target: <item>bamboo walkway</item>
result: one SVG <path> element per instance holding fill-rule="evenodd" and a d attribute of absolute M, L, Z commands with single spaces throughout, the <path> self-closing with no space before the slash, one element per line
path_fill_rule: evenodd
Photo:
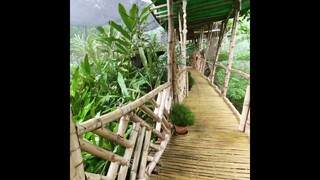
<path fill-rule="evenodd" d="M 160 160 L 161 166 L 158 166 L 159 174 L 152 174 L 149 179 L 153 180 L 160 179 L 175 179 L 179 180 L 194 179 L 250 179 L 250 141 L 248 136 L 238 130 L 239 123 L 236 117 L 228 106 L 209 83 L 201 75 L 198 71 L 191 69 L 192 76 L 195 80 L 195 83 L 184 102 L 184 104 L 188 105 L 195 114 L 196 118 L 196 123 L 192 126 L 188 127 L 189 134 L 185 136 L 179 136 L 173 135 L 163 155 Z"/>

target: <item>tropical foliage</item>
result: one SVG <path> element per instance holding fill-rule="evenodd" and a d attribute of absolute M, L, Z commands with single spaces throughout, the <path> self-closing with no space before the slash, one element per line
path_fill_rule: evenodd
<path fill-rule="evenodd" d="M 165 56 L 158 56 L 157 51 L 166 49 L 162 45 L 158 43 L 156 37 L 144 33 L 146 21 L 150 13 L 148 6 L 139 10 L 135 3 L 128 12 L 120 3 L 118 9 L 124 25 L 109 21 L 110 27 L 102 26 L 90 31 L 86 38 L 84 35 L 73 35 L 70 42 L 71 46 L 71 64 L 70 71 L 71 75 L 70 86 L 70 96 L 71 108 L 74 118 L 75 124 L 80 123 L 89 119 L 112 111 L 121 106 L 142 96 L 166 81 L 166 63 Z M 82 152 L 85 167 L 85 171 L 105 175 L 111 162 L 103 160 L 85 152 Z M 98 136 L 90 132 L 83 134 L 82 138 L 107 150 L 112 151 L 119 155 L 123 155 L 125 151 L 123 147 Z M 116 121 L 106 125 L 106 128 L 116 133 L 120 122 Z M 127 139 L 132 129 L 132 124 L 129 124 L 124 136 Z M 136 66 L 136 59 L 141 61 L 142 66 Z M 143 112 L 139 110 L 138 114 L 143 116 Z"/>

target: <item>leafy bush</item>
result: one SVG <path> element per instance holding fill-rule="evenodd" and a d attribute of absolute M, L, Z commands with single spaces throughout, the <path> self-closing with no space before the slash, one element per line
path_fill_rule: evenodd
<path fill-rule="evenodd" d="M 190 109 L 190 108 L 185 105 L 176 103 L 176 104 L 173 105 L 171 115 L 170 113 L 170 118 L 172 122 L 176 125 L 181 126 L 188 126 L 193 125 L 195 121 L 195 117 L 193 113 Z"/>
<path fill-rule="evenodd" d="M 195 82 L 194 78 L 192 77 L 190 72 L 188 72 L 188 80 L 189 84 L 187 85 L 189 85 L 188 89 L 189 87 L 189 91 L 190 91 Z"/>

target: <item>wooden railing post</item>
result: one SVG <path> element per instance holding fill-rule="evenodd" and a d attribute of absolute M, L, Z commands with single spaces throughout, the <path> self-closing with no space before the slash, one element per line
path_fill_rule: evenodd
<path fill-rule="evenodd" d="M 246 94 L 244 100 L 242 109 L 241 120 L 239 126 L 239 130 L 243 132 L 245 131 L 245 128 L 248 117 L 250 105 L 250 81 L 248 81 L 248 84 L 246 90 Z"/>
<path fill-rule="evenodd" d="M 72 113 L 70 108 L 70 180 L 85 180 L 84 168 L 83 163 L 83 159 L 81 153 L 81 151 L 79 145 L 78 136 L 76 132 L 75 126 L 73 122 L 73 118 Z"/>

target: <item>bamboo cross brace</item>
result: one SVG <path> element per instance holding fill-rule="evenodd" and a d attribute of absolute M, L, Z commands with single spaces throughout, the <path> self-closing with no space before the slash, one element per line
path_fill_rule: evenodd
<path fill-rule="evenodd" d="M 139 108 L 141 109 L 150 116 L 150 117 L 158 122 L 161 122 L 161 119 L 151 110 L 144 104 L 142 104 Z"/>
<path fill-rule="evenodd" d="M 113 133 L 113 132 L 108 129 L 104 128 L 100 129 L 97 129 L 92 132 L 102 137 L 118 144 L 126 148 L 129 148 L 133 146 L 134 144 L 133 142 L 124 138 L 118 134 Z"/>
<path fill-rule="evenodd" d="M 145 126 L 147 130 L 151 130 L 156 136 L 162 140 L 166 139 L 165 138 L 163 134 L 155 129 L 150 127 L 151 126 L 147 123 L 145 121 L 135 114 L 134 114 L 130 117 L 130 121 L 131 119 L 132 121 L 137 123 L 138 122 L 142 123 L 139 125 L 144 126 Z"/>
<path fill-rule="evenodd" d="M 126 165 L 128 162 L 128 160 L 123 157 L 120 156 L 116 154 L 110 152 L 102 148 L 96 146 L 90 143 L 85 140 L 81 139 L 79 139 L 80 146 L 81 150 L 82 150 L 89 153 L 93 155 L 101 158 L 108 161 L 114 162 L 118 162 L 122 165 Z"/>
<path fill-rule="evenodd" d="M 140 123 L 134 123 L 134 125 L 132 126 L 134 126 L 130 136 L 130 140 L 134 142 L 136 142 L 137 138 L 140 128 Z M 124 180 L 126 179 L 127 171 L 129 167 L 129 162 L 128 164 L 123 166 L 123 165 L 120 167 L 119 174 L 117 179 L 120 180 Z M 132 148 L 127 148 L 125 151 L 124 158 L 128 159 L 129 161 L 130 162 L 133 150 L 133 146 Z"/>
<path fill-rule="evenodd" d="M 150 101 L 154 106 L 154 107 L 159 108 L 159 107 L 158 103 L 153 99 L 155 98 L 151 98 Z"/>

